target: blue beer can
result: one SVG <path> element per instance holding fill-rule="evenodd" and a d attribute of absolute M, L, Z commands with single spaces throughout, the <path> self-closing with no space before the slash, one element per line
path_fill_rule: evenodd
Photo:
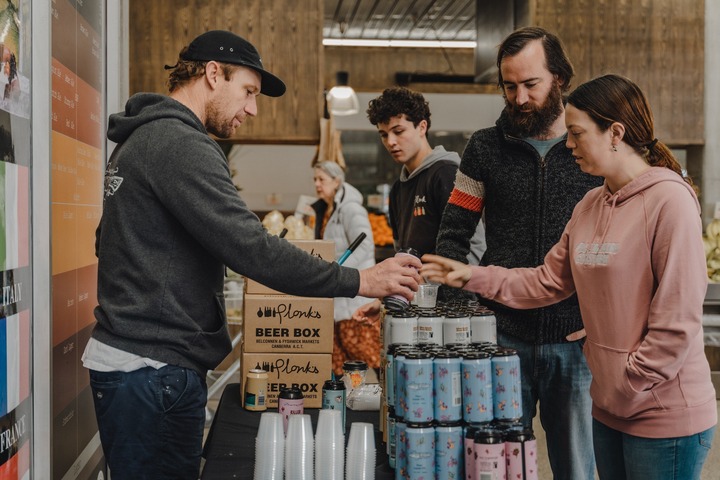
<path fill-rule="evenodd" d="M 395 352 L 401 347 L 406 347 L 411 346 L 408 344 L 390 344 L 387 349 L 383 365 L 384 373 L 384 389 L 386 405 L 395 408 L 395 365 L 394 360 Z"/>
<path fill-rule="evenodd" d="M 406 373 L 406 377 L 404 378 L 406 395 L 405 399 L 407 408 L 404 419 L 409 422 L 420 423 L 429 423 L 433 421 L 434 413 L 432 393 L 433 385 L 433 360 L 431 354 L 420 351 L 414 352 L 406 353 L 403 363 Z"/>
<path fill-rule="evenodd" d="M 492 357 L 493 412 L 495 420 L 502 422 L 513 422 L 522 418 L 522 391 L 520 365 L 520 361 L 516 350 L 508 348 L 500 348 Z"/>
<path fill-rule="evenodd" d="M 434 407 L 434 417 L 436 421 L 443 422 L 453 422 L 462 420 L 462 401 L 461 362 L 462 360 L 457 352 L 449 351 L 436 352 L 433 362 L 433 385 Z"/>
<path fill-rule="evenodd" d="M 405 419 L 408 408 L 407 403 L 407 388 L 406 384 L 407 374 L 407 370 L 405 365 L 406 355 L 409 352 L 416 352 L 417 350 L 413 347 L 401 347 L 396 349 L 393 360 L 394 366 L 394 372 L 393 377 L 394 385 L 395 413 L 397 418 L 401 419 Z"/>
<path fill-rule="evenodd" d="M 407 480 L 426 480 L 435 478 L 435 434 L 434 427 L 428 424 L 408 423 L 406 427 L 407 447 Z"/>
<path fill-rule="evenodd" d="M 464 355 L 462 361 L 462 387 L 463 409 L 463 419 L 468 423 L 481 423 L 493 421 L 493 390 L 492 367 L 490 354 L 483 352 L 471 352 Z"/>
<path fill-rule="evenodd" d="M 395 458 L 394 462 L 395 474 L 395 480 L 406 480 L 408 475 L 407 468 L 407 436 L 406 432 L 407 424 L 403 421 L 396 418 L 395 425 Z"/>
<path fill-rule="evenodd" d="M 456 480 L 460 480 L 464 478 L 464 441 L 463 428 L 460 422 L 451 422 L 449 423 L 438 423 L 435 427 L 435 462 L 436 474 L 435 478 L 439 479 Z"/>

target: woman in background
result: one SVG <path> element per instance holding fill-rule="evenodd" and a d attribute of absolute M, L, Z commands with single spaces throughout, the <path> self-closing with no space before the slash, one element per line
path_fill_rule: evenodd
<path fill-rule="evenodd" d="M 314 165 L 314 183 L 318 199 L 312 206 L 315 212 L 315 238 L 335 241 L 336 258 L 340 258 L 350 245 L 361 233 L 365 233 L 366 237 L 342 265 L 360 269 L 366 268 L 375 264 L 374 241 L 367 211 L 363 206 L 363 196 L 355 187 L 345 182 L 344 170 L 336 162 L 322 161 Z M 370 368 L 379 368 L 382 345 L 380 337 L 380 324 L 371 325 L 363 324 L 350 320 L 354 310 L 372 300 L 360 296 L 353 298 L 334 298 L 335 331 L 333 353 L 333 369 L 337 375 L 342 375 L 342 366 L 345 360 L 361 360 L 366 362 Z"/>
<path fill-rule="evenodd" d="M 589 192 L 578 204 L 558 243 L 547 253 L 543 265 L 533 268 L 471 267 L 439 256 L 425 255 L 421 274 L 427 279 L 467 290 L 514 308 L 534 308 L 555 303 L 577 292 L 585 329 L 570 337 L 588 336 L 583 349 L 593 376 L 591 387 L 594 449 L 599 477 L 603 480 L 698 480 L 713 438 L 717 417 L 717 404 L 703 345 L 702 312 L 707 280 L 700 206 L 690 179 L 683 177 L 682 169 L 667 147 L 655 138 L 652 114 L 643 92 L 631 80 L 615 75 L 605 75 L 581 85 L 569 96 L 566 110 L 567 144 L 583 172 L 605 177 L 605 184 Z"/>

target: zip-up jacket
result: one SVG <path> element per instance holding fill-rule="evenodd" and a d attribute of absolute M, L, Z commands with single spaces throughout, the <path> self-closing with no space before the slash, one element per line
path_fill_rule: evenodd
<path fill-rule="evenodd" d="M 506 134 L 505 119 L 502 114 L 495 126 L 474 132 L 466 147 L 456 176 L 454 188 L 443 215 L 438 236 L 437 251 L 439 255 L 465 262 L 471 237 L 484 211 L 487 248 L 480 265 L 496 265 L 510 268 L 519 267 L 533 267 L 542 264 L 544 256 L 558 240 L 577 203 L 589 190 L 602 184 L 602 178 L 591 176 L 582 172 L 565 146 L 565 137 L 550 149 L 545 157 L 541 157 L 535 148 L 523 140 Z M 490 302 L 486 302 L 495 312 L 498 330 L 533 344 L 562 343 L 567 335 L 583 328 L 576 296 L 572 297 L 557 304 L 536 310 L 516 310 Z"/>

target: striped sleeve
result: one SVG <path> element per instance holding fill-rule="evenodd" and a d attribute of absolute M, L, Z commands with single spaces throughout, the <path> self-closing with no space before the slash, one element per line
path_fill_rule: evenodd
<path fill-rule="evenodd" d="M 471 178 L 458 170 L 455 180 L 454 188 L 448 201 L 448 203 L 473 212 L 481 212 L 483 207 L 485 191 L 483 182 Z"/>

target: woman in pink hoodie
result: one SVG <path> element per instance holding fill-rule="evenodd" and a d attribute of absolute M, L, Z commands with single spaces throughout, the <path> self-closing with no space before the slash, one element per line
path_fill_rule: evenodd
<path fill-rule="evenodd" d="M 711 444 L 717 420 L 717 404 L 703 345 L 702 310 L 707 281 L 699 203 L 689 178 L 683 178 L 681 167 L 666 146 L 654 138 L 652 114 L 643 92 L 631 80 L 615 75 L 605 75 L 581 85 L 570 95 L 566 109 L 567 143 L 583 172 L 605 177 L 605 184 L 591 191 L 579 202 L 559 242 L 548 253 L 542 266 L 531 268 L 476 267 L 433 255 L 424 255 L 421 273 L 426 279 L 469 290 L 515 309 L 532 308 L 553 304 L 577 292 L 585 328 L 571 339 L 587 334 L 584 350 L 593 378 L 590 391 L 593 402 L 593 441 L 600 479 L 686 480 L 698 479 Z"/>

